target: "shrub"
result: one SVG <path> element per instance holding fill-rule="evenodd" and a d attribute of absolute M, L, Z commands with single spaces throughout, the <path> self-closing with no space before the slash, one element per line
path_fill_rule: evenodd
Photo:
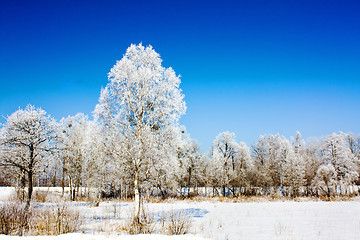
<path fill-rule="evenodd" d="M 47 191 L 38 190 L 34 191 L 34 200 L 38 202 L 46 202 L 47 200 L 48 195 L 48 191 Z"/>
<path fill-rule="evenodd" d="M 142 211 L 139 217 L 139 219 L 135 218 L 135 216 L 133 212 L 128 219 L 123 225 L 120 229 L 121 230 L 126 232 L 130 234 L 150 234 L 154 232 L 156 225 L 156 220 L 154 216 L 148 211 L 144 209 L 142 209 Z"/>
<path fill-rule="evenodd" d="M 55 208 L 51 209 L 31 209 L 26 212 L 25 204 L 21 204 L 14 202 L 16 203 L 10 203 L 0 206 L 0 234 L 11 235 L 55 235 L 73 232 L 77 231 L 81 225 L 80 215 L 67 209 L 66 205 L 59 205 Z"/>
<path fill-rule="evenodd" d="M 68 233 L 75 232 L 79 229 L 81 225 L 81 221 L 80 216 L 78 212 L 74 212 L 68 209 L 65 204 L 61 204 L 56 207 L 52 209 L 38 210 L 32 212 L 32 217 L 30 222 L 31 234 L 34 235 L 56 235 Z"/>
<path fill-rule="evenodd" d="M 168 215 L 162 218 L 162 228 L 163 232 L 169 235 L 179 235 L 188 233 L 191 227 L 192 222 L 190 216 L 188 215 L 183 211 L 171 211 Z"/>
<path fill-rule="evenodd" d="M 25 210 L 25 205 L 20 203 L 8 203 L 1 206 L 0 207 L 0 234 L 11 235 L 21 235 L 25 234 L 26 231 L 27 233 L 29 227 L 28 223 L 31 213 Z"/>

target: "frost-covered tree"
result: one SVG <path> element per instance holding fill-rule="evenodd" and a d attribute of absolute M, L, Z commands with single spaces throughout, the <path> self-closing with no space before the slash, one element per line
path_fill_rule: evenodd
<path fill-rule="evenodd" d="M 24 177 L 27 181 L 28 192 L 27 197 L 27 209 L 30 205 L 33 190 L 33 182 L 34 176 L 45 168 L 52 160 L 52 155 L 56 148 L 56 141 L 58 137 L 56 129 L 56 122 L 46 114 L 46 112 L 40 108 L 36 108 L 29 104 L 24 110 L 20 109 L 7 117 L 7 119 L 1 130 L 0 139 L 1 157 L 0 162 L 1 166 L 10 167 L 17 170 L 19 177 Z"/>
<path fill-rule="evenodd" d="M 200 148 L 198 144 L 194 139 L 190 138 L 189 134 L 186 133 L 185 130 L 182 130 L 182 134 L 181 143 L 178 148 L 177 152 L 179 163 L 180 170 L 179 175 L 180 187 L 197 187 L 204 184 L 204 170 L 205 166 L 200 152 Z"/>
<path fill-rule="evenodd" d="M 237 176 L 234 181 L 234 186 L 242 187 L 246 187 L 250 185 L 252 180 L 254 167 L 253 159 L 252 159 L 249 147 L 247 146 L 245 142 L 240 142 L 238 145 L 237 151 L 236 152 L 236 156 L 237 162 L 235 170 Z"/>
<path fill-rule="evenodd" d="M 356 137 L 353 133 L 346 133 L 348 134 L 344 134 L 346 142 L 352 154 L 358 159 L 360 159 L 360 137 Z"/>
<path fill-rule="evenodd" d="M 174 145 L 164 142 L 163 134 L 168 134 L 168 129 L 177 125 L 181 115 L 185 113 L 186 108 L 180 88 L 180 79 L 175 73 L 172 68 L 164 68 L 161 64 L 162 61 L 158 53 L 155 52 L 151 46 L 145 47 L 142 44 L 130 46 L 121 60 L 117 62 L 108 75 L 109 81 L 106 87 L 102 89 L 99 101 L 94 111 L 96 119 L 107 127 L 113 138 L 117 140 L 122 149 L 118 153 L 117 160 L 119 164 L 125 164 L 132 175 L 135 199 L 135 219 L 139 219 L 141 203 L 140 199 L 141 185 L 146 181 L 147 175 L 159 155 L 159 151 L 166 151 L 171 150 L 167 147 Z M 167 154 L 160 154 L 164 156 Z"/>
<path fill-rule="evenodd" d="M 322 163 L 320 150 L 321 142 L 317 139 L 314 138 L 308 141 L 307 142 L 304 151 L 303 156 L 305 171 L 305 185 L 307 188 L 307 193 L 309 194 L 311 193 L 310 189 L 313 182 L 313 180 L 316 175 L 317 171 L 319 167 Z"/>
<path fill-rule="evenodd" d="M 334 133 L 331 135 L 326 137 L 322 143 L 321 152 L 322 159 L 325 164 L 331 164 L 335 169 L 337 176 L 337 180 L 342 184 L 348 185 L 352 183 L 357 180 L 358 175 L 357 171 L 356 160 L 346 143 L 345 136 L 342 132 L 338 134 Z"/>
<path fill-rule="evenodd" d="M 238 158 L 237 154 L 239 149 L 239 146 L 235 139 L 235 134 L 228 132 L 221 132 L 215 139 L 212 144 L 210 155 L 211 157 L 211 166 L 213 170 L 213 175 L 217 182 L 213 182 L 217 185 L 222 187 L 223 195 L 225 195 L 225 188 L 228 187 L 233 186 L 234 182 L 237 177 Z"/>
<path fill-rule="evenodd" d="M 284 137 L 277 134 L 276 135 L 260 136 L 259 140 L 255 144 L 253 147 L 253 156 L 256 169 L 258 173 L 258 180 L 257 185 L 267 187 L 271 186 L 275 187 L 282 186 L 286 185 L 286 170 L 285 172 L 286 165 L 286 161 L 290 159 L 290 155 L 292 151 L 291 145 L 288 140 Z"/>
<path fill-rule="evenodd" d="M 360 177 L 360 139 L 359 135 L 357 138 L 353 133 L 347 133 L 349 134 L 345 134 L 345 139 L 349 148 L 351 153 L 352 153 L 355 158 L 355 164 L 357 168 L 358 174 Z M 358 176 L 357 184 L 360 184 L 359 177 Z"/>
<path fill-rule="evenodd" d="M 333 165 L 329 163 L 327 164 L 323 164 L 319 167 L 313 180 L 313 185 L 316 189 L 320 189 L 323 192 L 330 198 L 331 196 L 331 187 L 336 185 L 337 184 L 338 184 L 336 171 Z"/>
<path fill-rule="evenodd" d="M 148 189 L 155 188 L 159 191 L 162 197 L 166 197 L 170 194 L 174 192 L 179 186 L 180 169 L 180 165 L 177 159 L 177 150 L 180 143 L 180 133 L 178 128 L 171 128 L 169 127 L 164 129 L 159 134 L 160 138 L 154 142 L 159 143 L 153 146 L 152 153 L 150 153 L 150 163 L 148 167 L 147 165 L 148 171 L 144 182 L 144 186 Z"/>
<path fill-rule="evenodd" d="M 87 131 L 89 130 L 88 123 L 88 117 L 81 113 L 79 113 L 74 116 L 70 116 L 66 118 L 63 118 L 60 122 L 60 128 L 59 128 L 62 139 L 62 150 L 60 154 L 61 165 L 63 170 L 62 179 L 62 186 L 64 191 L 65 177 L 68 177 L 71 194 L 71 199 L 75 201 L 75 198 L 78 194 L 82 182 L 84 167 L 86 160 L 85 147 L 87 143 Z"/>
<path fill-rule="evenodd" d="M 290 148 L 285 160 L 285 167 L 284 165 L 285 173 L 285 185 L 292 187 L 292 193 L 297 194 L 298 187 L 304 186 L 305 182 L 305 164 L 304 160 L 305 148 L 305 141 L 302 140 L 300 132 L 296 132 L 296 138 L 291 138 L 292 148 Z"/>
<path fill-rule="evenodd" d="M 249 149 L 244 142 L 237 143 L 235 139 L 235 134 L 230 132 L 222 132 L 214 139 L 209 156 L 209 160 L 207 172 L 208 182 L 213 186 L 218 186 L 222 187 L 223 194 L 224 196 L 226 187 L 230 189 L 235 197 L 237 194 L 234 188 L 249 186 L 253 171 L 253 165 Z"/>
<path fill-rule="evenodd" d="M 321 148 L 321 154 L 322 160 L 324 164 L 331 164 L 334 168 L 336 172 L 337 178 L 340 184 L 345 185 L 351 184 L 357 180 L 358 174 L 357 170 L 356 159 L 352 153 L 347 145 L 343 132 L 338 134 L 334 133 L 331 135 L 326 137 L 323 142 Z"/>

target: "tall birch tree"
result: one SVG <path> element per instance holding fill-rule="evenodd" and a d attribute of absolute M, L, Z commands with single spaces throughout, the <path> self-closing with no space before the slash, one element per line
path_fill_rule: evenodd
<path fill-rule="evenodd" d="M 141 203 L 140 198 L 142 182 L 146 180 L 147 173 L 149 172 L 154 160 L 154 155 L 158 156 L 158 149 L 166 150 L 160 146 L 168 144 L 164 140 L 163 133 L 167 134 L 167 129 L 177 126 L 180 116 L 185 113 L 186 108 L 180 88 L 180 79 L 171 67 L 167 68 L 162 66 L 162 60 L 159 54 L 155 52 L 152 46 L 145 47 L 141 44 L 137 45 L 132 44 L 127 50 L 125 54 L 121 60 L 117 62 L 108 75 L 109 81 L 107 85 L 101 92 L 99 100 L 94 112 L 97 120 L 103 123 L 115 138 L 122 147 L 122 151 L 119 151 L 116 157 L 119 163 L 127 165 L 132 174 L 135 200 L 135 219 L 139 221 Z"/>

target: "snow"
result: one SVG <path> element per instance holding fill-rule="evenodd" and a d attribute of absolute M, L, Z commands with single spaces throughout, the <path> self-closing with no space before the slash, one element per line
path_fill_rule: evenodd
<path fill-rule="evenodd" d="M 358 239 L 360 232 L 360 202 L 356 201 L 342 202 L 297 202 L 289 201 L 287 202 L 252 202 L 248 203 L 216 202 L 212 203 L 208 202 L 196 202 L 192 203 L 178 202 L 174 204 L 150 204 L 151 208 L 157 210 L 182 209 L 193 210 L 200 214 L 193 215 L 195 228 L 192 232 L 208 239 L 308 239 Z"/>
<path fill-rule="evenodd" d="M 12 187 L 0 187 L 0 201 L 6 201 L 10 199 L 15 193 L 15 189 Z"/>
<path fill-rule="evenodd" d="M 10 236 L 0 235 L 0 239 L 5 240 L 70 240 L 68 239 L 75 240 L 202 240 L 203 238 L 195 236 L 190 235 L 176 236 L 172 236 L 155 234 L 149 235 L 150 234 L 134 235 L 118 235 L 120 236 L 112 235 L 93 235 L 77 233 L 70 234 L 65 234 L 57 236 L 28 236 L 24 237 L 14 236 Z"/>
<path fill-rule="evenodd" d="M 298 202 L 294 201 L 274 202 L 241 202 L 199 201 L 175 200 L 157 203 L 146 203 L 144 207 L 156 216 L 161 216 L 172 211 L 182 211 L 189 215 L 194 222 L 189 234 L 180 236 L 146 235 L 129 236 L 125 235 L 116 235 L 111 231 L 111 227 L 125 220 L 133 209 L 133 202 L 117 201 L 101 202 L 99 207 L 94 207 L 91 203 L 81 202 L 66 202 L 73 208 L 79 211 L 85 220 L 83 228 L 80 233 L 57 236 L 36 237 L 36 239 L 52 240 L 72 239 L 70 240 L 85 239 L 113 240 L 120 239 L 136 240 L 141 239 L 177 239 L 181 240 L 188 239 L 212 239 L 216 240 L 233 239 L 270 239 L 319 240 L 359 239 L 360 229 L 360 199 L 356 198 L 352 201 L 333 202 L 315 201 L 306 201 Z M 0 200 L 11 194 L 10 188 L 0 188 Z M 11 240 L 24 239 L 35 239 L 34 237 L 18 237 L 0 236 L 0 239 Z M 57 203 L 35 203 L 37 207 L 43 205 L 50 206 Z M 106 232 L 100 232 L 100 225 Z"/>

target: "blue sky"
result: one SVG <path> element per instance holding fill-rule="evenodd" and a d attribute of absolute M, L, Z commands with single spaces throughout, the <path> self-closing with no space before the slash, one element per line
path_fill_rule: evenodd
<path fill-rule="evenodd" d="M 52 116 L 57 119 L 80 112 L 91 114 L 98 99 L 101 87 L 106 86 L 109 69 L 122 57 L 130 43 L 151 44 L 162 57 L 164 66 L 173 67 L 176 73 L 182 76 L 182 87 L 188 109 L 187 113 L 181 120 L 193 138 L 199 141 L 202 151 L 206 151 L 217 134 L 223 131 L 236 132 L 237 140 L 252 145 L 261 134 L 274 134 L 278 132 L 288 137 L 293 136 L 298 129 L 305 139 L 314 136 L 322 136 L 339 131 L 360 133 L 360 4 L 355 1 L 260 1 L 256 0 L 240 1 L 21 1 L 2 0 L 0 10 L 0 115 L 6 116 L 30 103 L 43 108 Z"/>

